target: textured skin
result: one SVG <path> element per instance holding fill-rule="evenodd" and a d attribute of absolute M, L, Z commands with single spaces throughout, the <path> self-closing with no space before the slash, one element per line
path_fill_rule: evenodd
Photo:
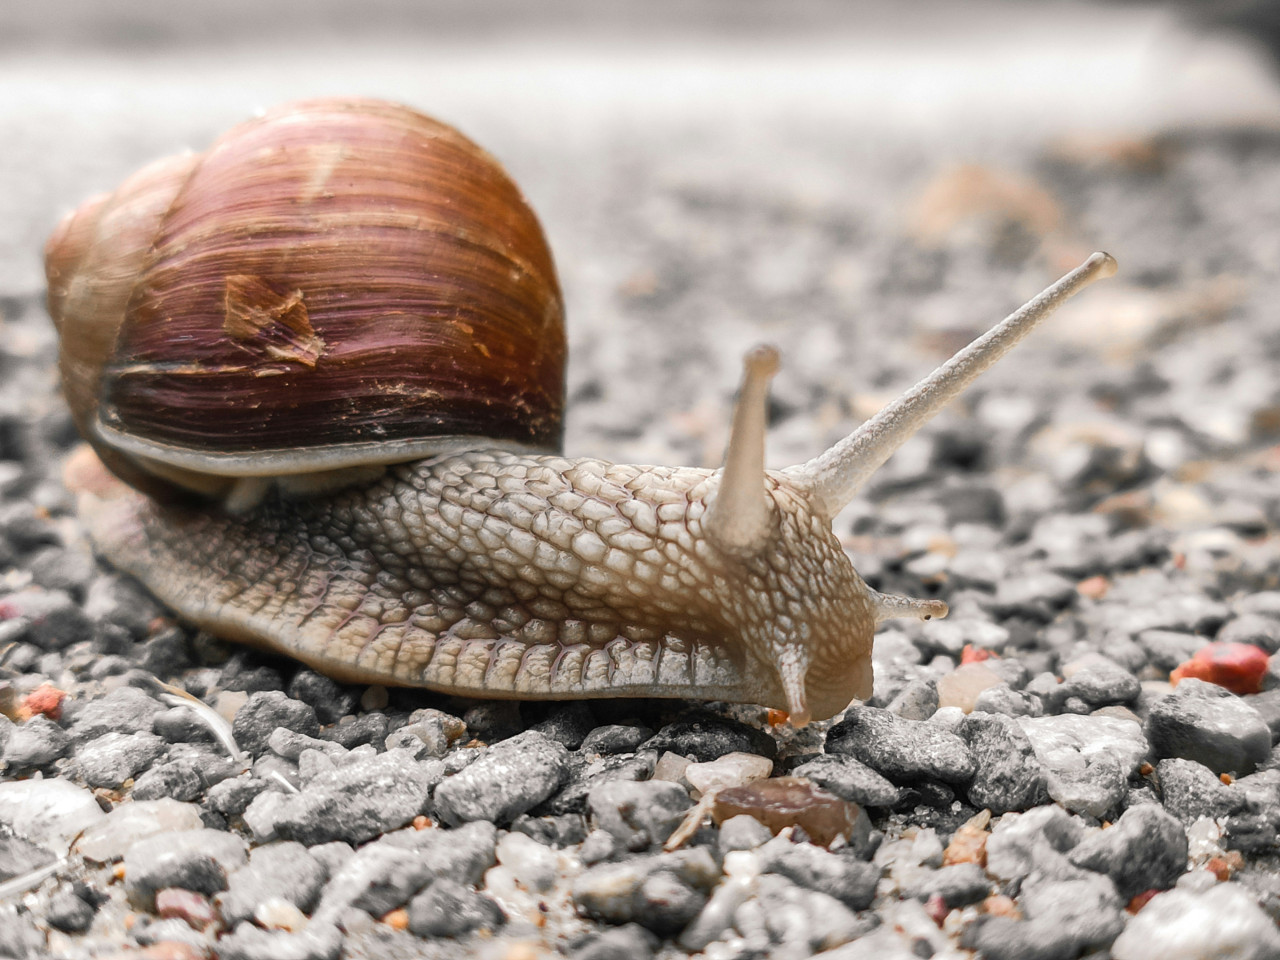
<path fill-rule="evenodd" d="M 162 506 L 120 486 L 110 497 L 82 496 L 81 511 L 100 550 L 187 619 L 218 634 L 289 654 L 339 678 L 428 688 L 463 695 L 530 699 L 626 696 L 685 697 L 759 703 L 825 719 L 870 692 L 875 603 L 823 518 L 812 513 L 801 491 L 776 472 L 765 478 L 774 533 L 766 550 L 745 559 L 718 549 L 704 537 L 700 522 L 718 480 L 713 470 L 615 465 L 601 460 L 474 452 L 396 466 L 379 482 L 310 501 L 273 500 L 242 517 Z M 796 679 L 788 692 L 778 668 Z"/>

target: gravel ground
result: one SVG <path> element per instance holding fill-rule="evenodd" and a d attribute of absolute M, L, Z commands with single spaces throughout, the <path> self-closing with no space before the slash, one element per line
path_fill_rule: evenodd
<path fill-rule="evenodd" d="M 1280 958 L 1280 483 L 1280 102 L 1261 63 L 1228 43 L 1120 12 L 1101 33 L 1066 14 L 1027 91 L 1006 80 L 1048 12 L 1028 16 L 965 55 L 944 56 L 947 23 L 873 84 L 877 42 L 903 28 L 889 20 L 860 41 L 844 19 L 823 41 L 650 49 L 479 44 L 469 33 L 421 64 L 406 46 L 358 46 L 321 72 L 295 51 L 272 61 L 253 45 L 131 60 L 103 51 L 19 55 L 0 69 L 2 162 L 24 193 L 7 198 L 0 252 L 0 957 L 568 957 L 859 958 Z M 860 571 L 875 588 L 949 600 L 948 620 L 886 624 L 877 640 L 875 698 L 799 733 L 757 708 L 658 700 L 544 704 L 485 703 L 376 687 L 349 687 L 187 629 L 131 582 L 94 561 L 57 472 L 75 437 L 52 376 L 54 349 L 33 252 L 60 211 L 165 149 L 202 144 L 257 103 L 334 90 L 393 95 L 457 122 L 506 161 L 546 219 L 569 299 L 572 350 L 569 452 L 639 462 L 708 464 L 719 460 L 741 349 L 767 338 L 785 355 L 771 408 L 770 464 L 804 460 L 1095 247 L 1114 253 L 1122 274 L 1078 299 L 899 453 L 835 525 Z M 202 699 L 231 724 L 232 749 L 157 679 Z M 703 809 L 714 814 L 670 853 L 663 841 Z M 506 98 L 491 79 L 499 57 L 525 85 Z M 1203 88 L 1212 92 L 1172 115 L 1170 91 Z M 1175 37 L 1192 77 L 1149 43 Z M 1082 59 L 1095 73 L 1067 84 Z"/>

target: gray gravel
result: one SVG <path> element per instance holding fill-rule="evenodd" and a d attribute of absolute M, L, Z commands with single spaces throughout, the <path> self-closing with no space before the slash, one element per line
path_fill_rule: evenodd
<path fill-rule="evenodd" d="M 0 172 L 21 188 L 0 199 L 0 880 L 31 874 L 30 886 L 0 899 L 0 956 L 114 957 L 151 945 L 158 956 L 326 960 L 342 957 L 803 958 L 1001 957 L 1184 960 L 1280 957 L 1280 485 L 1280 352 L 1273 307 L 1280 295 L 1280 89 L 1237 46 L 1164 24 L 1202 57 L 1196 73 L 1142 59 L 1153 34 L 1145 13 L 977 3 L 961 17 L 940 3 L 929 26 L 802 1 L 786 19 L 753 10 L 755 36 L 711 42 L 718 4 L 707 0 L 686 38 L 629 45 L 606 33 L 490 41 L 455 24 L 419 45 L 345 38 L 300 54 L 233 39 L 154 50 L 103 31 L 108 48 L 16 53 L 0 67 Z M 259 105 L 302 94 L 356 89 L 392 95 L 455 121 L 507 162 L 547 224 L 569 302 L 571 346 L 568 451 L 634 462 L 717 464 L 742 349 L 766 338 L 785 356 L 771 405 L 770 465 L 803 461 L 1096 246 L 1114 252 L 1123 272 L 1057 317 L 890 461 L 834 528 L 873 588 L 946 598 L 947 621 L 885 624 L 877 641 L 875 697 L 799 732 L 754 707 L 674 702 L 489 703 L 340 683 L 292 663 L 240 649 L 178 623 L 134 582 L 95 563 L 57 473 L 75 435 L 52 378 L 55 346 L 41 303 L 37 250 L 60 211 L 165 151 L 200 145 Z M 661 845 L 701 798 L 683 769 L 740 751 L 862 807 L 855 842 L 827 849 L 744 816 L 701 820 L 682 850 Z M 1255 693 L 1169 676 L 1210 642 L 1244 644 L 1272 659 Z M 199 717 L 162 696 L 152 678 L 186 689 L 224 716 L 247 759 L 231 758 Z M 1007 22 L 1056 41 L 1037 55 L 1044 87 L 1009 82 L 1027 47 Z M 67 693 L 60 710 L 28 717 L 25 698 L 45 683 Z"/>

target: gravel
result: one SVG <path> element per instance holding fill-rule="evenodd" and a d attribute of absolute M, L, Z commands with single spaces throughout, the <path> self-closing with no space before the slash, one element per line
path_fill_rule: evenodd
<path fill-rule="evenodd" d="M 15 206 L 0 224 L 0 882 L 46 870 L 0 904 L 0 956 L 316 959 L 369 956 L 641 958 L 953 957 L 1146 960 L 1280 957 L 1280 659 L 1243 693 L 1172 673 L 1211 641 L 1280 651 L 1277 345 L 1279 146 L 1272 124 L 1123 126 L 1115 138 L 1079 137 L 1103 101 L 1086 83 L 1084 113 L 1037 107 L 1045 123 L 1010 121 L 987 88 L 967 121 L 848 120 L 844 110 L 870 90 L 923 89 L 898 72 L 921 60 L 918 24 L 901 56 L 827 60 L 712 45 L 657 84 L 612 63 L 610 40 L 588 62 L 568 44 L 564 64 L 504 46 L 504 97 L 478 100 L 476 81 L 494 62 L 482 44 L 416 50 L 402 89 L 398 45 L 305 54 L 336 73 L 324 86 L 390 92 L 455 119 L 508 162 L 549 226 L 572 318 L 567 449 L 628 462 L 717 464 L 741 349 L 763 338 L 784 348 L 770 410 L 769 464 L 802 462 L 1096 245 L 1114 250 L 1123 272 L 1048 324 L 885 465 L 833 528 L 872 588 L 947 600 L 948 620 L 885 624 L 875 644 L 875 697 L 801 731 L 757 706 L 642 700 L 494 703 L 345 682 L 214 638 L 177 619 L 130 578 L 95 561 L 58 474 L 75 434 L 57 390 L 36 254 L 59 211 L 169 148 L 207 143 L 222 124 L 308 87 L 299 53 L 272 47 L 270 68 L 236 45 L 156 59 L 139 47 L 38 59 L 7 70 L 35 85 L 1 121 Z M 769 828 L 751 815 L 702 819 L 680 850 L 662 845 L 720 776 L 759 774 L 810 781 L 858 807 L 855 837 L 822 848 L 795 826 Z M 246 761 L 230 756 L 199 713 L 174 705 L 155 679 L 202 698 L 227 722 Z M 865 61 L 889 79 L 828 88 L 826 78 Z M 178 58 L 207 67 L 197 95 L 174 74 Z M 813 28 L 803 3 L 787 20 L 803 53 Z M 93 98 L 62 104 L 91 66 Z"/>

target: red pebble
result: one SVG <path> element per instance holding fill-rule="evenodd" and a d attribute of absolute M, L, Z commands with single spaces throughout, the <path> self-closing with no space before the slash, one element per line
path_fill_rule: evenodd
<path fill-rule="evenodd" d="M 1134 896 L 1129 902 L 1126 907 L 1126 911 L 1131 914 L 1136 914 L 1154 897 L 1161 891 L 1154 889 L 1149 889 Z"/>
<path fill-rule="evenodd" d="M 963 648 L 960 661 L 961 665 L 983 661 L 994 658 L 1000 658 L 996 654 L 989 650 L 974 647 L 972 644 L 966 644 Z"/>
<path fill-rule="evenodd" d="M 1200 679 L 1223 687 L 1237 694 L 1250 694 L 1260 692 L 1263 678 L 1267 671 L 1269 658 L 1263 650 L 1250 644 L 1212 642 L 1199 649 L 1191 659 L 1178 666 L 1170 675 L 1170 680 L 1173 685 L 1186 678 Z"/>
<path fill-rule="evenodd" d="M 940 894 L 934 893 L 928 897 L 924 905 L 925 911 L 936 924 L 941 927 L 949 912 L 949 908 Z"/>
<path fill-rule="evenodd" d="M 23 699 L 20 708 L 21 717 L 29 718 L 41 713 L 55 722 L 61 718 L 61 702 L 68 696 L 67 692 L 57 688 L 47 682 L 40 685 Z"/>
<path fill-rule="evenodd" d="M 209 900 L 200 894 L 182 888 L 172 887 L 159 890 L 155 895 L 156 913 L 163 918 L 179 918 L 185 920 L 193 929 L 202 930 L 214 923 L 218 918 Z"/>

